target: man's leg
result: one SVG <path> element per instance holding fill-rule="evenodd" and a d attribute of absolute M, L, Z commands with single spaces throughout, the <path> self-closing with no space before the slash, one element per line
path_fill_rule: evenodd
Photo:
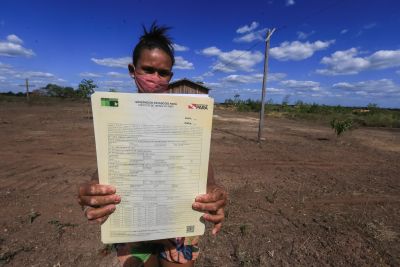
<path fill-rule="evenodd" d="M 140 243 L 134 243 L 118 244 L 116 248 L 117 248 L 117 256 L 121 267 L 160 267 L 159 262 L 157 254 L 151 254 L 153 253 L 151 245 L 144 243 L 138 242 Z"/>
<path fill-rule="evenodd" d="M 160 263 L 162 267 L 193 267 L 194 265 L 194 261 L 189 261 L 185 263 L 181 264 L 182 263 L 175 263 L 167 261 L 163 259 L 160 259 Z"/>

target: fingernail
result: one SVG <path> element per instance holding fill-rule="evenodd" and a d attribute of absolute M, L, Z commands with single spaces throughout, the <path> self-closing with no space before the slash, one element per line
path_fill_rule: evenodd
<path fill-rule="evenodd" d="M 193 208 L 199 208 L 199 204 L 195 203 L 193 204 Z"/>
<path fill-rule="evenodd" d="M 121 201 L 121 197 L 119 196 L 115 196 L 114 201 L 116 202 L 114 203 L 119 203 Z"/>
<path fill-rule="evenodd" d="M 109 208 L 110 212 L 114 212 L 116 208 L 117 207 L 113 206 Z"/>

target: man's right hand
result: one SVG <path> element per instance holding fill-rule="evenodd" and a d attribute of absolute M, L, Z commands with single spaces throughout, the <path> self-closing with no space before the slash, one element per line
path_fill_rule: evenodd
<path fill-rule="evenodd" d="M 120 203 L 121 199 L 120 196 L 116 195 L 116 190 L 114 186 L 108 185 L 102 185 L 97 183 L 99 182 L 92 181 L 80 185 L 78 191 L 78 203 L 84 208 L 85 214 L 90 223 L 97 223 L 101 224 L 105 222 L 110 214 L 114 212 L 116 208 L 116 204 Z"/>

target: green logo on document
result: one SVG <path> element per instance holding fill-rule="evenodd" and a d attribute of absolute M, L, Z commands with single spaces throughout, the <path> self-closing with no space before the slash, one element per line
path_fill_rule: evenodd
<path fill-rule="evenodd" d="M 101 106 L 118 107 L 118 99 L 114 98 L 101 98 Z"/>

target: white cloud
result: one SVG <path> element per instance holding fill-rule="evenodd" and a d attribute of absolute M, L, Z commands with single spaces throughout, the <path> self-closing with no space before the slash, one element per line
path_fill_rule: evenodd
<path fill-rule="evenodd" d="M 128 73 L 111 72 L 108 72 L 107 75 L 110 76 L 114 78 L 118 78 L 129 77 Z"/>
<path fill-rule="evenodd" d="M 243 75 L 229 75 L 223 78 L 222 79 L 223 82 L 228 83 L 238 84 L 257 83 L 261 83 L 263 78 L 263 74 L 261 73 L 257 73 L 259 74 Z M 286 75 L 285 73 L 269 73 L 267 79 L 267 81 L 277 81 L 282 79 L 287 76 Z"/>
<path fill-rule="evenodd" d="M 382 79 L 378 80 L 370 80 L 350 83 L 348 82 L 342 82 L 336 83 L 332 85 L 333 88 L 342 90 L 348 93 L 354 93 L 358 95 L 364 96 L 385 97 L 400 97 L 400 85 L 395 83 L 390 79 Z"/>
<path fill-rule="evenodd" d="M 173 47 L 175 51 L 180 51 L 178 52 L 184 51 L 188 51 L 189 49 L 188 47 L 180 45 L 175 43 L 174 45 L 173 43 Z"/>
<path fill-rule="evenodd" d="M 240 37 L 234 38 L 233 42 L 245 42 L 247 43 L 252 42 L 257 40 L 261 41 L 265 39 L 266 35 L 267 28 L 266 28 L 253 32 L 251 32 Z"/>
<path fill-rule="evenodd" d="M 214 47 L 209 47 L 202 50 L 200 53 L 207 56 L 215 56 L 219 55 L 222 51 L 216 47 L 212 46 Z"/>
<path fill-rule="evenodd" d="M 30 49 L 24 48 L 22 45 L 23 41 L 18 37 L 16 35 L 12 34 L 13 35 L 8 35 L 6 41 L 0 41 L 0 56 L 15 57 L 21 56 L 30 58 L 36 54 Z"/>
<path fill-rule="evenodd" d="M 286 6 L 291 6 L 295 4 L 295 1 L 293 0 L 286 0 Z"/>
<path fill-rule="evenodd" d="M 209 88 L 214 89 L 224 88 L 222 86 L 222 83 L 216 82 L 205 82 L 204 85 Z"/>
<path fill-rule="evenodd" d="M 357 37 L 361 36 L 364 32 L 364 31 L 372 29 L 376 27 L 377 25 L 377 23 L 373 22 L 374 23 L 370 23 L 363 26 L 361 30 L 358 30 L 360 31 L 356 34 L 356 38 Z"/>
<path fill-rule="evenodd" d="M 315 33 L 315 31 L 310 31 L 312 32 L 306 33 L 301 31 L 297 31 L 298 40 L 299 39 L 303 40 L 307 39 L 307 38 Z"/>
<path fill-rule="evenodd" d="M 29 71 L 21 69 L 15 69 L 13 66 L 4 64 L 0 62 L 0 73 L 7 77 L 6 79 L 1 81 L 0 86 L 0 91 L 12 91 L 17 92 L 21 91 L 21 86 L 24 86 L 26 77 L 29 79 L 29 85 L 33 88 L 39 88 L 44 86 L 49 83 L 54 83 L 66 85 L 67 81 L 66 80 L 58 77 L 52 73 L 41 71 Z"/>
<path fill-rule="evenodd" d="M 180 56 L 176 56 L 175 59 L 175 64 L 174 68 L 177 69 L 194 69 L 194 64 L 186 60 L 182 57 Z"/>
<path fill-rule="evenodd" d="M 322 57 L 321 64 L 327 65 L 327 69 L 317 69 L 317 73 L 325 75 L 346 75 L 357 74 L 362 71 L 369 70 L 379 69 L 383 69 L 400 66 L 400 50 L 381 50 L 377 51 L 369 56 L 363 57 L 358 56 L 359 52 L 356 48 L 352 48 L 347 50 L 334 52 L 330 57 Z"/>
<path fill-rule="evenodd" d="M 340 34 L 346 34 L 348 31 L 348 29 L 342 29 L 340 32 Z"/>
<path fill-rule="evenodd" d="M 9 69 L 12 68 L 11 65 L 10 65 L 0 62 L 0 68 L 1 70 L 5 69 Z"/>
<path fill-rule="evenodd" d="M 103 90 L 116 89 L 119 91 L 131 91 L 135 88 L 134 83 L 130 80 L 107 80 L 105 81 L 99 81 L 98 84 L 100 90 Z"/>
<path fill-rule="evenodd" d="M 259 25 L 259 23 L 255 21 L 253 21 L 250 25 L 246 25 L 242 26 L 235 31 L 240 34 L 241 34 L 252 31 L 258 27 Z"/>
<path fill-rule="evenodd" d="M 285 61 L 292 60 L 296 61 L 303 60 L 312 56 L 316 51 L 323 50 L 327 48 L 336 41 L 335 40 L 323 41 L 319 41 L 313 42 L 315 43 L 305 42 L 304 43 L 297 41 L 289 42 L 285 42 L 281 43 L 279 47 L 274 47 L 270 49 L 270 56 L 280 61 Z"/>
<path fill-rule="evenodd" d="M 121 86 L 127 83 L 125 82 L 127 81 L 115 80 L 109 80 L 107 81 L 103 81 L 102 84 L 110 86 Z"/>
<path fill-rule="evenodd" d="M 4 64 L 0 62 L 0 73 L 6 76 L 8 81 L 12 84 L 12 83 L 17 84 L 24 83 L 24 81 L 27 77 L 29 79 L 31 84 L 37 85 L 51 83 L 56 83 L 60 82 L 63 83 L 67 82 L 67 81 L 58 77 L 52 73 L 41 71 L 34 71 L 18 70 L 14 68 L 14 67 L 10 65 Z"/>
<path fill-rule="evenodd" d="M 357 74 L 359 71 L 367 68 L 369 64 L 368 60 L 364 58 L 359 57 L 355 57 L 358 53 L 357 48 L 352 48 L 347 50 L 334 52 L 330 57 L 323 57 L 321 61 L 322 64 L 327 65 L 328 69 L 318 69 L 316 73 L 327 75 L 352 74 Z"/>
<path fill-rule="evenodd" d="M 23 44 L 23 40 L 21 39 L 17 36 L 13 34 L 7 36 L 7 41 L 12 42 L 10 43 L 20 44 L 22 45 Z"/>
<path fill-rule="evenodd" d="M 15 74 L 14 77 L 15 78 L 43 78 L 47 79 L 52 78 L 50 79 L 56 78 L 54 74 L 46 72 L 36 71 L 25 71 L 27 72 L 22 71 L 20 72 Z"/>
<path fill-rule="evenodd" d="M 369 55 L 368 60 L 370 61 L 371 67 L 371 68 L 376 69 L 383 69 L 400 66 L 400 49 L 396 50 L 381 50 L 374 53 L 370 56 Z"/>
<path fill-rule="evenodd" d="M 217 62 L 213 65 L 212 70 L 226 72 L 226 73 L 233 72 L 240 70 L 249 72 L 252 71 L 254 66 L 263 60 L 263 54 L 258 51 L 251 52 L 253 51 L 239 50 L 232 50 L 228 52 L 224 52 L 216 47 L 210 47 L 202 50 L 201 53 L 206 56 L 213 56 L 217 58 Z"/>
<path fill-rule="evenodd" d="M 282 81 L 279 83 L 289 89 L 293 89 L 301 91 L 320 91 L 321 89 L 320 84 L 319 82 L 311 81 L 307 81 L 289 80 L 284 80 L 286 81 Z"/>
<path fill-rule="evenodd" d="M 110 67 L 114 67 L 127 68 L 128 64 L 131 63 L 131 58 L 129 57 L 123 57 L 119 58 L 105 58 L 99 59 L 95 58 L 91 58 L 92 61 L 99 65 Z"/>
<path fill-rule="evenodd" d="M 268 93 L 272 94 L 285 95 L 287 94 L 287 91 L 283 89 L 277 88 L 267 88 Z"/>
<path fill-rule="evenodd" d="M 346 89 L 350 89 L 354 88 L 354 85 L 350 83 L 346 82 L 338 82 L 340 83 L 336 83 L 331 86 L 334 88 Z"/>
<path fill-rule="evenodd" d="M 94 78 L 103 77 L 99 74 L 88 72 L 83 72 L 79 74 L 81 77 L 92 78 Z"/>
<path fill-rule="evenodd" d="M 370 23 L 363 26 L 364 29 L 368 30 L 376 27 L 377 25 L 377 23 L 373 22 L 374 23 Z"/>

